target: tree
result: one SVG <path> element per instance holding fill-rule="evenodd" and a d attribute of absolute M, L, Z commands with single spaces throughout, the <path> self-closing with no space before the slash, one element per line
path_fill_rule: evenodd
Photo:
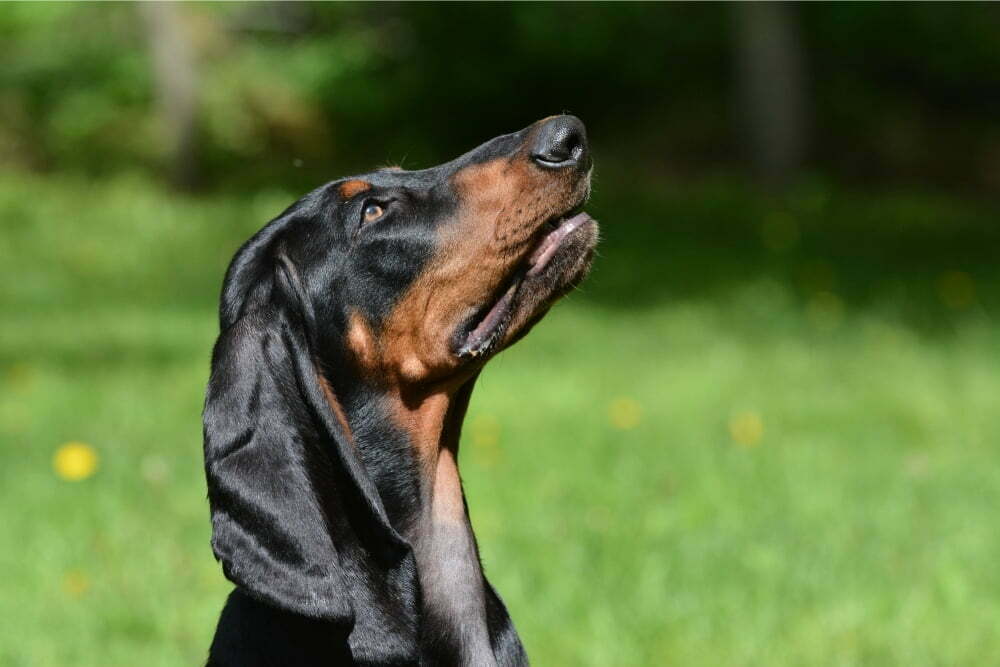
<path fill-rule="evenodd" d="M 171 181 L 177 186 L 186 189 L 195 188 L 199 178 L 197 139 L 198 80 L 192 43 L 178 12 L 179 5 L 166 2 L 143 2 L 138 5 L 144 21 L 152 59 L 154 84 L 156 89 L 158 112 L 166 138 Z"/>
<path fill-rule="evenodd" d="M 759 2 L 736 3 L 736 53 L 740 106 L 751 160 L 758 175 L 770 184 L 781 184 L 800 166 L 806 150 L 807 120 L 804 74 L 805 63 L 794 7 L 783 3 Z"/>

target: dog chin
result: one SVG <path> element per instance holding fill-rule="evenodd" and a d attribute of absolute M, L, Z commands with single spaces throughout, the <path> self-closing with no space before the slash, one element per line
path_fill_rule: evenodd
<path fill-rule="evenodd" d="M 560 220 L 538 243 L 501 295 L 485 310 L 460 329 L 452 344 L 459 359 L 482 360 L 516 341 L 541 319 L 553 303 L 575 287 L 588 274 L 598 237 L 598 224 L 584 212 Z"/>
<path fill-rule="evenodd" d="M 503 347 L 508 347 L 525 335 L 532 326 L 542 319 L 552 305 L 582 282 L 589 272 L 598 240 L 599 226 L 593 219 L 588 217 L 565 239 L 540 271 L 533 273 L 529 270 L 518 291 L 518 298 Z"/>

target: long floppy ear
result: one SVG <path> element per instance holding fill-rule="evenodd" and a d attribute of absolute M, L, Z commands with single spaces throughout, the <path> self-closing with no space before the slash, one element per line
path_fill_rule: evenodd
<path fill-rule="evenodd" d="M 310 344 L 311 311 L 293 266 L 266 241 L 243 249 L 227 277 L 222 312 L 223 328 L 215 347 L 204 412 L 204 449 L 213 528 L 212 545 L 227 577 L 254 597 L 286 610 L 352 627 L 356 616 L 379 614 L 365 589 L 380 580 L 383 588 L 406 591 L 412 584 L 414 573 L 410 548 L 390 526 L 377 491 L 365 471 L 344 424 L 339 422 L 322 390 Z M 364 614 L 355 608 L 359 599 L 366 607 Z M 245 303 L 225 303 L 226 299 L 239 299 Z"/>

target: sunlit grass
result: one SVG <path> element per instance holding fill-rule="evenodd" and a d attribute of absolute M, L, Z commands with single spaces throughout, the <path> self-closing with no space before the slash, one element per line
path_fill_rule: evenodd
<path fill-rule="evenodd" d="M 594 276 L 522 343 L 493 362 L 478 383 L 463 438 L 463 474 L 486 570 L 507 603 L 536 665 L 906 665 L 979 664 L 1000 653 L 1000 532 L 995 529 L 1000 496 L 1000 336 L 992 318 L 997 272 L 963 260 L 959 244 L 932 243 L 924 260 L 906 253 L 877 267 L 877 243 L 856 252 L 817 240 L 817 218 L 837 211 L 904 219 L 908 204 L 888 215 L 871 200 L 802 205 L 785 202 L 779 216 L 751 195 L 704 189 L 692 194 L 627 193 L 607 186 L 594 199 L 608 238 Z M 0 553 L 0 665 L 190 665 L 202 661 L 228 587 L 210 553 L 199 416 L 215 327 L 215 301 L 225 262 L 242 239 L 292 198 L 289 193 L 198 200 L 165 195 L 143 182 L 55 183 L 9 177 L 0 187 L 4 255 L 0 344 L 0 514 L 6 541 Z M 684 224 L 716 224 L 724 233 L 685 231 Z M 67 468 L 55 461 L 74 442 Z"/>

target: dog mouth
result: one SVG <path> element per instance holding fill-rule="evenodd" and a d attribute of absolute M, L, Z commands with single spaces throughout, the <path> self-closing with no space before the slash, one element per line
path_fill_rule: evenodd
<path fill-rule="evenodd" d="M 577 207 L 562 215 L 552 218 L 542 226 L 539 238 L 515 270 L 509 281 L 502 286 L 502 291 L 469 319 L 465 326 L 460 328 L 453 340 L 453 347 L 458 357 L 466 359 L 483 358 L 497 349 L 508 333 L 515 320 L 529 319 L 583 277 L 588 262 L 596 237 L 596 221 Z"/>

